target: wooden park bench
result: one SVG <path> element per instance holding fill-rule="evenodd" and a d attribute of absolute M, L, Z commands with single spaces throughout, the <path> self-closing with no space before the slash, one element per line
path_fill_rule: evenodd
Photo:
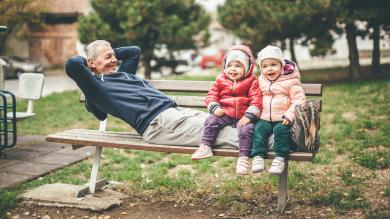
<path fill-rule="evenodd" d="M 73 145 L 73 150 L 85 146 L 96 146 L 89 186 L 80 191 L 78 197 L 88 192 L 93 194 L 96 189 L 105 184 L 105 181 L 97 181 L 97 177 L 101 154 L 103 147 L 128 149 L 150 151 L 172 153 L 176 153 L 191 154 L 195 151 L 197 147 L 150 144 L 143 141 L 140 135 L 132 133 L 105 131 L 106 124 L 107 120 L 100 122 L 99 130 L 90 130 L 76 129 L 48 135 L 45 139 L 50 142 L 65 143 Z M 150 83 L 159 90 L 165 92 L 173 92 L 188 93 L 188 95 L 192 95 L 195 93 L 203 93 L 203 95 L 199 96 L 171 96 L 179 106 L 194 108 L 205 108 L 204 101 L 206 94 L 211 86 L 212 81 L 188 81 L 166 80 L 151 80 Z M 294 161 L 310 161 L 314 158 L 312 153 L 298 152 L 289 153 L 289 159 L 284 162 L 286 167 L 279 180 L 278 205 L 278 209 L 284 209 L 287 202 L 287 190 L 288 164 L 289 160 Z M 318 97 L 322 95 L 322 84 L 303 84 L 304 89 L 309 101 L 312 101 L 314 106 L 321 110 L 321 99 L 310 99 L 310 96 L 316 96 Z M 234 149 L 229 149 L 217 148 L 212 150 L 215 156 L 238 157 L 238 150 Z M 273 151 L 267 153 L 267 159 L 273 159 L 275 155 Z"/>

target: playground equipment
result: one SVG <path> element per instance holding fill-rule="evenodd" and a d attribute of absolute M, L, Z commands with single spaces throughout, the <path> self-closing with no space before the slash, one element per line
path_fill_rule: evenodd
<path fill-rule="evenodd" d="M 0 151 L 6 148 L 14 146 L 16 143 L 16 100 L 14 95 L 10 92 L 4 90 L 4 76 L 2 67 L 0 64 Z M 0 32 L 4 32 L 8 30 L 6 26 L 0 26 Z"/>
<path fill-rule="evenodd" d="M 16 100 L 15 95 L 8 91 L 4 90 L 4 73 L 2 68 L 0 64 L 0 152 L 4 149 L 14 146 L 16 144 L 17 136 L 16 122 L 22 120 L 29 118 L 35 115 L 33 111 L 33 101 L 40 99 L 42 92 L 44 80 L 44 75 L 37 73 L 22 73 L 19 78 L 19 98 L 28 101 L 27 112 L 16 112 Z M 4 32 L 8 28 L 4 26 L 0 26 L 0 32 Z"/>
<path fill-rule="evenodd" d="M 23 100 L 27 100 L 28 102 L 27 111 L 25 112 L 8 112 L 7 115 L 7 119 L 11 119 L 15 118 L 17 122 L 31 117 L 35 115 L 33 111 L 33 101 L 36 100 L 40 99 L 42 92 L 44 81 L 44 76 L 43 74 L 35 73 L 23 73 L 20 75 L 19 82 L 19 98 Z"/>

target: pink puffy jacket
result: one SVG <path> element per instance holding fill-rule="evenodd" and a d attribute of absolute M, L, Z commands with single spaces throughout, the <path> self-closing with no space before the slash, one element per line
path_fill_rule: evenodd
<path fill-rule="evenodd" d="M 282 117 L 285 116 L 290 122 L 294 122 L 295 116 L 294 110 L 296 103 L 306 107 L 306 99 L 303 88 L 300 81 L 300 73 L 295 63 L 290 61 L 286 60 L 286 64 L 284 68 L 284 72 L 279 78 L 274 81 L 271 81 L 267 79 L 261 74 L 258 79 L 261 92 L 263 96 L 262 103 L 262 111 L 260 117 L 260 119 L 273 122 L 278 121 L 283 121 Z"/>

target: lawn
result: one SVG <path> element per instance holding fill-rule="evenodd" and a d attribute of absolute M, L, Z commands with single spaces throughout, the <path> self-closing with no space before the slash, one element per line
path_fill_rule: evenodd
<path fill-rule="evenodd" d="M 289 173 L 289 194 L 292 198 L 285 214 L 295 217 L 309 216 L 314 217 L 351 217 L 390 218 L 390 105 L 388 100 L 390 93 L 390 79 L 384 79 L 353 83 L 346 82 L 326 85 L 324 89 L 323 108 L 321 115 L 321 147 L 313 162 L 290 162 Z M 259 215 L 278 214 L 272 211 L 276 203 L 278 178 L 267 174 L 253 176 L 237 177 L 235 173 L 235 159 L 216 157 L 196 162 L 192 162 L 189 155 L 171 154 L 115 149 L 103 149 L 104 156 L 100 169 L 100 178 L 107 178 L 121 182 L 120 189 L 132 196 L 155 201 L 167 201 L 175 203 L 179 206 L 197 205 L 202 206 L 211 206 L 226 215 L 232 217 L 247 215 Z M 78 92 L 67 92 L 60 94 L 54 94 L 38 101 L 35 108 L 37 116 L 18 124 L 18 134 L 38 134 L 42 135 L 71 128 L 98 128 L 98 121 L 84 109 L 83 104 L 78 104 Z M 35 180 L 8 189 L 0 190 L 0 212 L 8 212 L 18 204 L 17 195 L 28 189 L 48 183 L 59 182 L 75 184 L 82 184 L 88 181 L 91 159 L 62 169 Z M 118 120 L 110 117 L 108 130 L 127 131 L 133 130 L 129 126 Z M 25 109 L 24 103 L 19 103 L 18 108 Z M 266 166 L 270 166 L 269 160 Z"/>

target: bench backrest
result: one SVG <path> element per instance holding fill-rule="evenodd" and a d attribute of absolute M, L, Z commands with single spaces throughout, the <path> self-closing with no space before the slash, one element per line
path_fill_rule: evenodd
<path fill-rule="evenodd" d="M 174 95 L 170 95 L 176 102 L 179 106 L 195 108 L 205 108 L 205 104 L 204 101 L 206 94 L 209 90 L 213 82 L 214 81 L 191 81 L 169 80 L 150 80 L 149 82 L 155 87 L 161 91 L 166 92 L 192 93 L 192 96 Z M 317 97 L 322 96 L 322 84 L 303 84 L 303 86 L 305 93 L 309 98 L 307 99 L 313 102 L 314 106 L 316 106 L 321 112 L 321 99 L 312 99 L 309 97 L 317 96 Z M 195 94 L 200 93 L 197 95 Z"/>
<path fill-rule="evenodd" d="M 170 80 L 148 80 L 154 87 L 163 92 L 173 92 L 173 94 L 169 96 L 176 101 L 178 105 L 183 107 L 198 108 L 205 108 L 205 104 L 204 101 L 206 94 L 209 90 L 213 82 L 214 81 L 192 81 Z M 320 112 L 321 110 L 322 103 L 320 98 L 314 99 L 310 99 L 311 96 L 322 96 L 322 84 L 311 84 L 305 83 L 303 86 L 306 96 L 309 96 L 308 100 L 313 102 L 314 106 L 318 108 Z M 84 95 L 80 99 L 82 102 L 84 99 Z"/>

